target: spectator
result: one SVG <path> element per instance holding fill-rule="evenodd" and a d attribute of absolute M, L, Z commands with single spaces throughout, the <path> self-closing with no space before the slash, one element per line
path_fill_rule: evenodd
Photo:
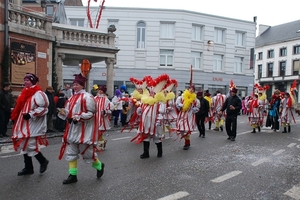
<path fill-rule="evenodd" d="M 53 127 L 53 114 L 55 114 L 56 108 L 54 100 L 54 91 L 52 86 L 48 86 L 46 89 L 45 94 L 47 95 L 49 103 L 47 117 L 47 133 L 52 132 L 54 132 Z"/>
<path fill-rule="evenodd" d="M 65 98 L 68 99 L 72 96 L 73 92 L 72 88 L 70 88 L 70 84 L 65 84 L 65 88 L 61 90 L 63 91 L 62 92 L 65 94 Z"/>
<path fill-rule="evenodd" d="M 8 137 L 7 132 L 7 125 L 8 125 L 11 113 L 11 109 L 13 106 L 13 98 L 11 93 L 10 92 L 10 83 L 5 82 L 4 84 L 3 82 L 3 87 L 1 91 L 0 89 L 0 137 Z"/>
<path fill-rule="evenodd" d="M 114 109 L 113 113 L 114 119 L 114 127 L 118 127 L 118 122 L 119 118 L 122 108 L 122 103 L 121 98 L 122 94 L 120 90 L 118 88 L 115 92 L 115 96 L 113 97 L 112 102 L 114 105 Z"/>
<path fill-rule="evenodd" d="M 63 109 L 67 100 L 66 100 L 64 93 L 60 92 L 58 95 L 58 100 L 56 104 L 57 111 L 56 116 L 57 114 L 56 120 L 55 127 L 58 131 L 63 132 L 64 132 L 66 124 L 66 121 L 58 117 L 58 113 Z"/>

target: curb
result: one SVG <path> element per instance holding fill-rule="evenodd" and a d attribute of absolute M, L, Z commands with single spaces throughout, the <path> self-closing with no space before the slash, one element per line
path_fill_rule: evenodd
<path fill-rule="evenodd" d="M 51 133 L 47 133 L 46 135 L 48 139 L 58 137 L 62 137 L 64 134 L 64 132 L 55 132 Z M 12 140 L 10 138 L 10 137 L 6 140 L 2 138 L 3 140 L 2 142 L 0 138 L 0 146 L 3 146 L 7 144 L 11 144 L 12 142 Z M 120 128 L 113 128 L 109 130 L 105 131 L 107 132 L 110 132 L 122 130 L 123 127 L 118 127 Z"/>

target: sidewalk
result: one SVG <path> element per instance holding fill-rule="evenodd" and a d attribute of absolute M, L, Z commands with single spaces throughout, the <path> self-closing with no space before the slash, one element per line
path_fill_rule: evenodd
<path fill-rule="evenodd" d="M 0 146 L 1 146 L 12 143 L 12 141 L 10 137 L 11 137 L 12 133 L 12 126 L 10 123 L 8 127 L 7 135 L 9 135 L 9 137 L 6 137 L 0 138 Z M 55 130 L 54 132 L 50 132 L 46 134 L 47 136 L 47 138 L 62 137 L 64 133 L 65 132 L 60 132 Z M 109 130 L 107 132 L 119 131 L 122 130 L 123 127 L 121 126 L 119 127 L 113 127 Z"/>

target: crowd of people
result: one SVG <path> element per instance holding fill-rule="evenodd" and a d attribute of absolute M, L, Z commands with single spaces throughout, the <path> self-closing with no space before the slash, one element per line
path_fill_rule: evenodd
<path fill-rule="evenodd" d="M 176 136 L 184 141 L 183 150 L 188 150 L 191 145 L 191 133 L 198 129 L 200 138 L 205 138 L 205 124 L 208 123 L 208 130 L 212 129 L 212 124 L 215 124 L 214 131 L 221 131 L 225 128 L 229 140 L 235 141 L 237 134 L 237 118 L 241 111 L 249 116 L 249 123 L 252 128 L 252 133 L 260 132 L 264 123 L 275 131 L 282 125 L 284 133 L 291 132 L 291 122 L 295 121 L 293 113 L 296 104 L 295 97 L 295 83 L 291 88 L 290 92 L 282 92 L 276 90 L 268 102 L 266 92 L 269 88 L 268 86 L 263 87 L 257 84 L 252 95 L 242 99 L 236 95 L 238 90 L 231 80 L 228 94 L 222 94 L 218 89 L 214 95 L 210 95 L 209 90 L 198 92 L 192 82 L 186 90 L 175 93 L 175 89 L 178 85 L 177 81 L 166 74 L 162 74 L 155 78 L 146 75 L 143 79 L 129 78 L 136 88 L 130 95 L 126 90 L 126 85 L 115 90 L 115 94 L 110 100 L 106 93 L 107 89 L 105 85 L 94 85 L 91 93 L 85 90 L 87 78 L 80 73 L 75 75 L 72 88 L 67 84 L 55 97 L 53 88 L 49 85 L 44 93 L 38 84 L 39 79 L 35 74 L 27 73 L 24 78 L 24 88 L 18 98 L 15 106 L 10 104 L 9 83 L 3 84 L 3 89 L 0 93 L 0 115 L 1 137 L 7 136 L 6 132 L 7 122 L 9 118 L 13 121 L 12 139 L 15 150 L 23 154 L 25 166 L 22 170 L 18 172 L 18 176 L 28 175 L 34 173 L 32 157 L 36 158 L 40 164 L 40 173 L 44 173 L 47 169 L 49 160 L 44 157 L 40 150 L 40 146 L 49 144 L 45 133 L 53 131 L 52 115 L 56 115 L 55 126 L 56 130 L 64 131 L 59 157 L 60 160 L 64 155 L 69 165 L 69 175 L 62 184 L 69 184 L 77 182 L 78 167 L 77 162 L 81 155 L 85 163 L 91 163 L 96 172 L 96 177 L 99 178 L 103 176 L 105 164 L 98 159 L 97 152 L 104 150 L 107 142 L 103 134 L 113 126 L 118 127 L 120 122 L 123 127 L 122 131 L 137 129 L 137 134 L 131 141 L 143 145 L 143 153 L 139 156 L 142 160 L 150 157 L 149 150 L 151 140 L 157 146 L 157 158 L 163 157 L 163 140 L 168 132 L 169 137 Z"/>

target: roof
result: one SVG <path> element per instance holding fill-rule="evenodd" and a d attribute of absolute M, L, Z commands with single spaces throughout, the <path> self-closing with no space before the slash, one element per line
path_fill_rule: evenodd
<path fill-rule="evenodd" d="M 83 6 L 83 5 L 81 0 L 65 0 L 65 1 L 64 5 L 67 6 Z M 41 0 L 22 0 L 22 3 L 37 3 L 39 1 L 43 1 Z M 56 0 L 46 0 L 46 2 L 50 2 L 52 4 L 56 4 Z"/>
<path fill-rule="evenodd" d="M 264 32 L 260 35 L 256 37 L 256 42 L 255 46 L 258 47 L 264 46 L 277 43 L 284 42 L 292 40 L 299 39 L 300 37 L 300 31 L 298 33 L 298 31 L 300 28 L 300 20 L 296 20 L 298 21 L 295 21 L 279 25 L 271 27 L 271 26 Z"/>

